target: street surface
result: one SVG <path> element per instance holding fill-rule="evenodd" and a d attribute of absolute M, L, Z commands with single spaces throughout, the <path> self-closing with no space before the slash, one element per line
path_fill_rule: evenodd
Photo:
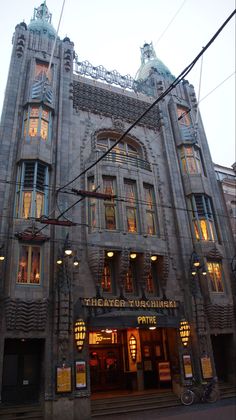
<path fill-rule="evenodd" d="M 154 410 L 150 410 L 134 413 L 120 414 L 108 416 L 102 416 L 103 420 L 124 420 L 122 419 L 131 420 L 155 420 L 159 419 L 164 420 L 168 419 L 171 420 L 236 420 L 236 398 L 227 398 L 229 399 L 220 400 L 213 404 L 203 403 L 199 404 L 195 404 L 191 406 L 180 406 L 169 408 L 158 409 Z M 101 417 L 93 417 L 99 420 Z"/>

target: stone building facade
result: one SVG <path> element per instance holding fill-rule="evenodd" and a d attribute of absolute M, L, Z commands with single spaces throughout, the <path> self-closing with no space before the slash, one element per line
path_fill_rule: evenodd
<path fill-rule="evenodd" d="M 62 40 L 56 35 L 47 6 L 43 4 L 35 10 L 34 17 L 28 25 L 21 23 L 16 26 L 0 130 L 1 154 L 0 179 L 0 249 L 1 253 L 0 314 L 0 392 L 2 405 L 40 401 L 44 409 L 45 419 L 90 419 L 91 394 L 101 391 L 121 390 L 127 391 L 169 387 L 177 394 L 181 386 L 194 375 L 199 379 L 210 380 L 213 375 L 231 383 L 235 377 L 235 328 L 233 278 L 230 264 L 233 254 L 230 223 L 226 217 L 222 195 L 215 174 L 201 118 L 196 129 L 195 122 L 197 109 L 194 87 L 186 80 L 182 81 L 137 122 L 138 117 L 175 81 L 173 75 L 156 56 L 151 44 L 145 44 L 141 50 L 141 64 L 136 81 L 78 61 L 73 42 L 67 37 Z M 190 327 L 190 336 L 186 347 L 181 340 L 179 330 L 183 318 Z"/>

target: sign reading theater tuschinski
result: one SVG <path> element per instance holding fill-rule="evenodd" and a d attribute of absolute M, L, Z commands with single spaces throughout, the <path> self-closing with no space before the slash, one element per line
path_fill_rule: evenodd
<path fill-rule="evenodd" d="M 84 306 L 91 307 L 105 307 L 128 308 L 177 308 L 177 302 L 173 300 L 146 300 L 130 299 L 126 300 L 122 299 L 118 299 L 96 298 L 83 298 L 82 301 L 84 305 Z"/>

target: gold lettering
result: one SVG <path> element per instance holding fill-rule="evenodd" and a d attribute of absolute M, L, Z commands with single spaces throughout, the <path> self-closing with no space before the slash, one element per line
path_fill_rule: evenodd
<path fill-rule="evenodd" d="M 165 308 L 169 308 L 169 301 L 164 301 L 164 306 Z"/>
<path fill-rule="evenodd" d="M 117 299 L 115 299 L 114 304 L 115 307 L 120 307 L 120 301 Z"/>
<path fill-rule="evenodd" d="M 97 299 L 97 306 L 101 306 L 102 308 L 103 304 L 103 299 Z"/>
<path fill-rule="evenodd" d="M 128 300 L 129 306 L 132 307 L 134 306 L 134 300 Z"/>
<path fill-rule="evenodd" d="M 86 306 L 89 306 L 90 300 L 89 298 L 84 298 L 83 300 Z"/>
<path fill-rule="evenodd" d="M 142 301 L 141 299 L 140 306 L 145 308 L 146 307 L 146 303 L 143 299 Z"/>
<path fill-rule="evenodd" d="M 109 306 L 109 302 L 108 299 L 104 299 L 103 302 L 104 306 Z"/>
<path fill-rule="evenodd" d="M 120 307 L 125 307 L 125 301 L 124 300 L 120 300 Z"/>

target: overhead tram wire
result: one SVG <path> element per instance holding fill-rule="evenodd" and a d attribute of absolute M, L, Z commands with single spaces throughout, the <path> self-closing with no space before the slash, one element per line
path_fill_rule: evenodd
<path fill-rule="evenodd" d="M 164 35 L 169 28 L 176 17 L 180 11 L 183 7 L 185 2 L 187 1 L 185 0 L 184 0 L 179 8 L 176 12 L 173 17 L 168 24 L 164 30 L 161 34 L 156 43 L 156 45 L 157 45 Z"/>
<path fill-rule="evenodd" d="M 179 75 L 161 95 L 138 117 L 133 124 L 132 123 L 129 127 L 110 148 L 101 156 L 98 159 L 85 169 L 78 175 L 61 187 L 55 192 L 58 197 L 59 192 L 70 185 L 79 178 L 96 165 L 109 154 L 111 150 L 117 146 L 124 138 L 140 121 L 153 107 L 163 99 L 187 76 L 194 66 L 199 59 L 215 40 L 224 28 L 236 13 L 236 10 L 234 10 L 225 21 L 217 31 L 206 45 L 201 51 L 194 59 Z M 67 209 L 60 214 L 57 218 L 58 219 L 82 200 L 80 198 L 72 205 Z"/>

